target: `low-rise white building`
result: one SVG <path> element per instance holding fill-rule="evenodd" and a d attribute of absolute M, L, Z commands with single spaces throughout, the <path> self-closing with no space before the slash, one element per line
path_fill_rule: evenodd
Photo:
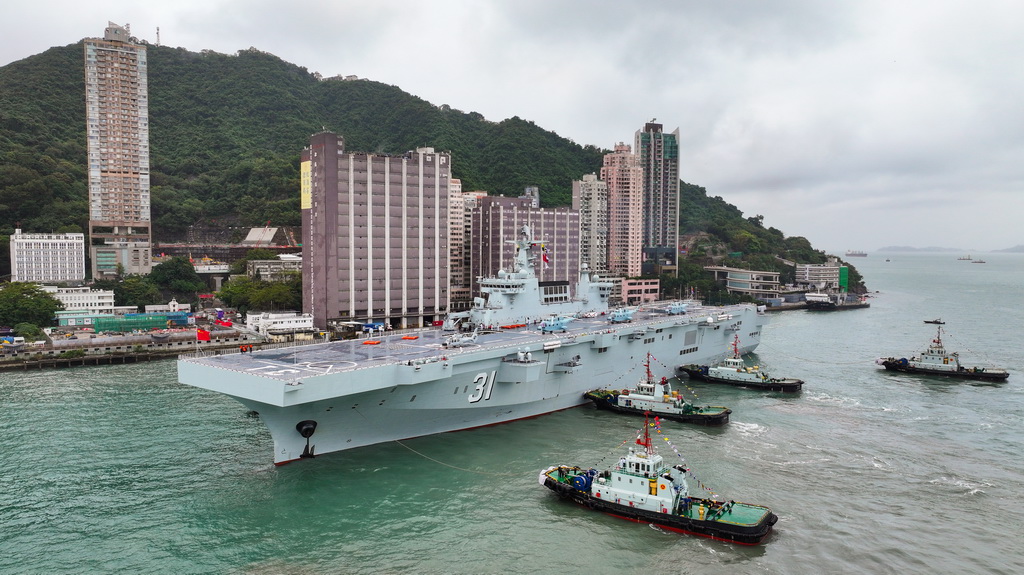
<path fill-rule="evenodd" d="M 297 259 L 282 259 L 270 260 L 248 260 L 246 273 L 249 277 L 265 281 L 276 282 L 286 281 L 292 277 L 290 273 L 301 273 L 302 269 L 302 262 L 301 257 Z"/>
<path fill-rule="evenodd" d="M 816 289 L 835 289 L 840 286 L 842 270 L 847 266 L 841 265 L 837 258 L 829 257 L 825 263 L 819 264 L 795 264 L 795 284 L 808 287 Z"/>
<path fill-rule="evenodd" d="M 312 314 L 301 314 L 297 312 L 251 312 L 246 315 L 246 327 L 251 331 L 256 332 L 264 336 L 285 335 L 290 334 L 315 332 Z"/>
<path fill-rule="evenodd" d="M 45 234 L 24 234 L 20 229 L 16 229 L 14 234 L 10 236 L 11 281 L 40 283 L 53 282 L 80 282 L 85 280 L 85 238 L 83 233 Z"/>
<path fill-rule="evenodd" d="M 39 287 L 57 299 L 63 304 L 66 311 L 75 312 L 85 312 L 93 314 L 115 314 L 114 295 L 113 290 L 94 290 L 88 287 L 63 287 L 43 285 Z"/>
<path fill-rule="evenodd" d="M 751 270 L 719 266 L 705 266 L 703 270 L 713 272 L 716 281 L 724 281 L 725 287 L 729 293 L 745 294 L 760 299 L 771 299 L 779 297 L 780 272 Z"/>

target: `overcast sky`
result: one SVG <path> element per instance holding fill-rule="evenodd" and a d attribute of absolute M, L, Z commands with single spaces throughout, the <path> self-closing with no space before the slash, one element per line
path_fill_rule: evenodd
<path fill-rule="evenodd" d="M 556 0 L 314 1 L 300 3 L 232 0 L 119 1 L 40 0 L 5 4 L 0 21 L 0 65 L 102 34 L 108 20 L 130 27 L 135 37 L 163 45 L 231 54 L 251 46 L 326 76 L 353 75 L 391 84 L 433 103 L 481 113 L 491 122 L 518 116 L 579 143 L 611 148 L 616 142 L 632 143 L 634 132 L 653 118 L 681 136 L 681 177 L 792 236 L 806 236 L 815 247 L 836 252 L 848 249 L 874 250 L 888 245 L 939 246 L 978 251 L 1024 245 L 1024 3 L 1017 0 L 762 0 L 608 1 Z"/>

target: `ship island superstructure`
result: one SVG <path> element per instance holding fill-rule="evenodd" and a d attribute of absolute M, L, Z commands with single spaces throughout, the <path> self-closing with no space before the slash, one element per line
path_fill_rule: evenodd
<path fill-rule="evenodd" d="M 583 266 L 574 296 L 565 285 L 541 285 L 534 272 L 540 246 L 525 225 L 517 241 L 514 269 L 480 281 L 482 295 L 469 311 L 450 314 L 443 327 L 397 332 L 368 338 L 264 350 L 253 353 L 214 355 L 203 353 L 183 355 L 178 360 L 179 382 L 228 395 L 259 414 L 273 437 L 275 464 L 388 441 L 491 425 L 540 415 L 585 404 L 584 392 L 621 376 L 626 367 L 641 362 L 648 352 L 664 359 L 664 364 L 653 368 L 655 377 L 673 377 L 671 364 L 708 362 L 739 333 L 746 353 L 755 350 L 768 319 L 763 307 L 750 304 L 711 307 L 688 301 L 684 313 L 669 313 L 682 307 L 671 302 L 646 306 L 624 322 L 612 324 L 607 313 L 611 283 L 602 281 Z M 548 317 L 571 317 L 560 334 L 536 329 Z"/>

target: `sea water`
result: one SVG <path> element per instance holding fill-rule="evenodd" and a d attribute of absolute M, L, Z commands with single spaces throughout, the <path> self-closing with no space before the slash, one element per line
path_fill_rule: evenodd
<path fill-rule="evenodd" d="M 875 254 L 853 261 L 873 291 L 870 308 L 837 312 L 790 311 L 774 314 L 757 354 L 747 359 L 777 375 L 805 379 L 803 393 L 764 392 L 682 381 L 675 386 L 699 403 L 732 407 L 731 423 L 715 429 L 665 421 L 655 439 L 668 460 L 683 459 L 692 472 L 691 490 L 769 506 L 781 517 L 772 535 L 759 547 L 738 546 L 682 535 L 600 514 L 559 499 L 537 483 L 541 469 L 556 464 L 604 467 L 613 464 L 635 437 L 642 420 L 583 407 L 506 425 L 382 444 L 274 467 L 271 439 L 258 418 L 228 398 L 176 383 L 175 362 L 0 373 L 0 573 L 627 573 L 1024 573 L 1024 463 L 1024 372 L 1020 368 L 1024 255 L 986 254 L 985 265 L 956 260 L 956 254 Z M 927 378 L 886 372 L 874 364 L 876 357 L 918 354 L 936 334 L 935 318 L 945 320 L 943 342 L 969 365 L 994 363 L 1010 370 L 1009 381 L 996 384 Z M 625 365 L 615 385 L 630 385 L 644 373 Z"/>

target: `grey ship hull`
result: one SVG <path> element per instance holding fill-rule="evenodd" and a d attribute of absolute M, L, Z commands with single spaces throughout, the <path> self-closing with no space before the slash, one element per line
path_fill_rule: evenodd
<path fill-rule="evenodd" d="M 676 364 L 709 363 L 728 351 L 737 332 L 743 344 L 741 354 L 756 349 L 767 317 L 751 305 L 695 309 L 683 316 L 671 316 L 654 312 L 638 312 L 631 323 L 609 325 L 607 318 L 578 319 L 568 324 L 566 334 L 543 334 L 533 326 L 481 334 L 472 345 L 448 349 L 443 346 L 445 334 L 436 329 L 381 337 L 378 345 L 356 340 L 275 349 L 246 354 L 181 356 L 178 363 L 179 382 L 227 394 L 258 413 L 274 439 L 274 462 L 279 464 L 301 458 L 305 452 L 317 455 L 390 441 L 496 424 L 540 415 L 585 404 L 584 392 L 619 378 L 633 369 L 640 369 L 648 351 L 653 354 L 652 371 L 656 377 L 672 377 Z M 307 440 L 299 430 L 303 422 L 316 422 L 315 430 Z"/>

